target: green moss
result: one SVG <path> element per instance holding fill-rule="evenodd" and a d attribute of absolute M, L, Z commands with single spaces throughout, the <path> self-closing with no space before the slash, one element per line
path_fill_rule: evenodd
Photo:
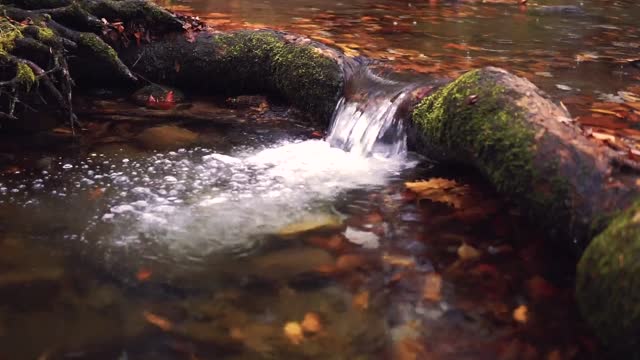
<path fill-rule="evenodd" d="M 241 32 L 216 36 L 213 40 L 218 50 L 221 65 L 232 78 L 229 82 L 238 88 L 258 87 L 275 90 L 293 103 L 297 107 L 316 118 L 328 120 L 337 102 L 342 85 L 341 71 L 337 63 L 329 58 L 319 53 L 312 47 L 288 44 L 274 33 L 266 32 Z"/>
<path fill-rule="evenodd" d="M 636 201 L 629 209 L 618 215 L 602 233 L 593 240 L 584 253 L 578 265 L 576 296 L 581 312 L 592 327 L 604 342 L 620 355 L 626 355 L 625 359 L 640 359 L 640 292 L 640 201 Z"/>
<path fill-rule="evenodd" d="M 22 27 L 11 22 L 7 18 L 2 18 L 0 21 L 0 55 L 9 53 L 13 49 L 15 45 L 15 41 L 23 37 L 23 35 L 21 31 Z"/>
<path fill-rule="evenodd" d="M 78 45 L 84 47 L 85 50 L 90 52 L 96 57 L 101 60 L 109 62 L 116 62 L 118 59 L 118 55 L 114 49 L 107 44 L 101 39 L 97 35 L 90 33 L 83 33 L 79 36 Z"/>
<path fill-rule="evenodd" d="M 486 78 L 480 76 L 480 69 L 465 74 L 433 95 L 423 100 L 414 110 L 413 119 L 419 131 L 428 145 L 456 153 L 464 153 L 459 157 L 472 158 L 476 166 L 487 175 L 496 188 L 500 191 L 512 194 L 520 194 L 530 191 L 533 177 L 534 133 L 525 123 L 521 111 L 503 98 L 505 89 Z"/>
<path fill-rule="evenodd" d="M 32 69 L 27 65 L 23 63 L 18 63 L 16 69 L 16 77 L 18 80 L 19 85 L 24 91 L 29 91 L 33 85 L 36 81 L 36 77 Z"/>
<path fill-rule="evenodd" d="M 296 104 L 299 108 L 320 118 L 329 119 L 335 107 L 342 88 L 342 81 L 341 70 L 335 61 L 321 54 L 315 48 L 284 45 L 275 51 L 272 66 L 275 85 L 283 95 L 291 99 L 297 99 Z"/>
<path fill-rule="evenodd" d="M 558 172 L 558 164 L 550 160 L 543 164 L 537 162 L 535 129 L 527 120 L 523 111 L 513 99 L 509 89 L 501 85 L 492 71 L 483 69 L 468 72 L 422 101 L 414 110 L 413 117 L 420 141 L 428 154 L 440 154 L 445 158 L 469 163 L 480 171 L 500 193 L 515 200 L 527 214 L 543 227 L 555 238 L 568 233 L 566 224 L 574 222 L 568 205 L 569 191 L 568 183 Z"/>
<path fill-rule="evenodd" d="M 43 42 L 48 43 L 49 43 L 55 40 L 55 36 L 54 32 L 50 29 L 46 27 L 38 27 L 38 39 Z"/>

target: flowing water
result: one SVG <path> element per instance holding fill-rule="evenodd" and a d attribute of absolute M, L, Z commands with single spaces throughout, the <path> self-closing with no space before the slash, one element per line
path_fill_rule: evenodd
<path fill-rule="evenodd" d="M 355 71 L 327 134 L 297 122 L 295 114 L 270 99 L 258 108 L 226 109 L 220 99 L 194 99 L 190 107 L 201 109 L 205 101 L 212 116 L 209 122 L 178 121 L 160 129 L 146 117 L 130 118 L 141 111 L 124 98 L 88 100 L 91 104 L 77 103 L 77 109 L 121 108 L 127 119 L 85 112 L 88 131 L 82 142 L 56 146 L 62 137 L 22 141 L 13 135 L 0 143 L 0 359 L 540 359 L 604 359 L 604 354 L 577 314 L 573 300 L 573 259 L 545 246 L 544 238 L 524 221 L 517 210 L 502 202 L 475 172 L 436 164 L 407 151 L 402 109 L 415 85 L 380 75 L 373 67 Z M 501 22 L 487 26 L 488 20 L 519 12 L 511 8 L 432 2 L 416 5 L 389 1 L 373 5 L 363 1 L 291 6 L 286 2 L 210 1 L 174 2 L 186 10 L 230 22 L 265 22 L 280 26 L 314 24 L 299 19 L 331 19 L 322 36 L 342 39 L 350 31 L 374 14 L 391 29 L 371 43 L 366 33 L 353 32 L 351 49 L 381 49 L 418 65 L 426 62 L 404 56 L 399 44 L 425 52 L 434 46 L 401 25 L 424 32 L 430 22 L 443 24 L 429 39 L 440 43 L 467 39 L 494 46 L 477 51 L 505 58 L 521 49 L 529 58 L 538 46 L 549 46 L 549 31 L 569 26 L 571 19 L 540 20 L 543 24 L 526 23 L 538 32 L 521 45 L 503 38 L 521 36 Z M 421 199 L 406 189 L 405 182 L 430 180 L 434 190 Z M 546 57 L 559 53 L 572 32 L 563 32 Z M 565 78 L 566 67 L 553 72 L 573 89 L 581 77 Z M 489 38 L 473 33 L 485 25 L 502 35 Z M 595 84 L 591 87 L 610 92 L 620 83 Z M 166 146 L 165 138 L 180 139 L 177 146 Z M 630 20 L 620 12 L 620 29 Z M 512 67 L 524 66 L 523 58 L 515 58 Z M 477 65 L 473 56 L 462 67 Z M 510 26 L 522 20 L 502 19 Z M 595 1 L 585 7 L 598 10 Z"/>

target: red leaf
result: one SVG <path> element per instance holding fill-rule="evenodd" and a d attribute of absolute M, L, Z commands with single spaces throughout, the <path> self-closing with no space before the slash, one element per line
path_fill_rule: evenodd
<path fill-rule="evenodd" d="M 174 99 L 174 92 L 172 91 L 168 91 L 165 98 L 165 102 L 169 102 L 171 103 L 175 102 Z"/>

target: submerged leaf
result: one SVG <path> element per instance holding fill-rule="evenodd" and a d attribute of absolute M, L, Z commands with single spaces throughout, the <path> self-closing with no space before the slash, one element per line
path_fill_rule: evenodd
<path fill-rule="evenodd" d="M 441 300 L 442 281 L 442 277 L 438 274 L 434 273 L 431 273 L 426 276 L 423 289 L 423 298 L 428 301 L 437 302 Z"/>
<path fill-rule="evenodd" d="M 461 208 L 463 205 L 465 196 L 469 193 L 469 186 L 458 184 L 456 181 L 442 178 L 434 178 L 429 180 L 413 182 L 406 182 L 405 185 L 409 190 L 417 194 L 418 201 L 424 199 L 447 204 L 455 208 Z"/>
<path fill-rule="evenodd" d="M 285 324 L 283 329 L 285 337 L 292 343 L 296 345 L 300 344 L 304 339 L 303 328 L 299 323 L 295 322 L 289 322 Z"/>
<path fill-rule="evenodd" d="M 147 311 L 143 311 L 143 315 L 146 321 L 153 325 L 157 326 L 159 328 L 164 331 L 169 331 L 173 328 L 173 324 L 167 319 Z"/>
<path fill-rule="evenodd" d="M 522 323 L 526 323 L 528 320 L 528 308 L 524 305 L 520 305 L 520 306 L 513 310 L 513 319 L 517 322 Z"/>

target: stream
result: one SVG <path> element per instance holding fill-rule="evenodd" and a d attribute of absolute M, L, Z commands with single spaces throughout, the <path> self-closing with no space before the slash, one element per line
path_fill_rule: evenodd
<path fill-rule="evenodd" d="M 194 97 L 180 107 L 185 115 L 199 113 L 198 121 L 154 122 L 152 112 L 133 104 L 123 93 L 78 98 L 76 107 L 87 123 L 84 136 L 79 142 L 61 131 L 57 139 L 36 139 L 28 146 L 16 135 L 5 140 L 1 148 L 0 226 L 0 359 L 27 359 L 535 359 L 601 358 L 597 343 L 578 317 L 572 297 L 573 259 L 545 246 L 544 238 L 470 170 L 436 164 L 407 151 L 405 129 L 398 109 L 414 87 L 364 68 L 352 78 L 346 97 L 340 101 L 327 134 L 298 122 L 296 112 L 274 99 L 257 97 L 258 106 L 230 107 L 225 99 Z M 430 193 L 417 196 L 404 183 L 428 180 L 432 186 Z"/>
<path fill-rule="evenodd" d="M 521 212 L 496 195 L 477 173 L 465 168 L 436 163 L 410 152 L 400 108 L 415 86 L 400 79 L 387 78 L 373 66 L 356 70 L 327 130 L 306 125 L 298 113 L 277 99 L 249 96 L 248 106 L 230 106 L 230 99 L 192 95 L 179 107 L 185 118 L 168 121 L 153 117 L 162 112 L 133 104 L 128 93 L 78 94 L 74 106 L 85 125 L 83 138 L 75 139 L 63 128 L 40 138 L 8 134 L 0 143 L 0 360 L 43 359 L 127 360 L 132 359 L 376 359 L 500 359 L 607 359 L 606 354 L 580 318 L 573 298 L 575 258 L 547 244 L 541 230 L 529 225 Z M 626 29 L 630 21 L 616 1 L 617 27 L 602 27 L 613 18 L 598 12 L 598 0 L 585 6 L 598 16 L 578 18 L 591 26 L 581 30 L 566 17 L 534 21 L 516 9 L 465 3 L 431 1 L 416 5 L 388 0 L 374 6 L 358 0 L 313 7 L 305 1 L 291 8 L 288 1 L 197 1 L 158 1 L 201 16 L 222 28 L 258 28 L 262 22 L 330 40 L 334 45 L 376 58 L 375 51 L 386 51 L 399 69 L 452 75 L 499 58 L 515 72 L 534 66 L 537 84 L 555 94 L 590 97 L 575 108 L 632 85 L 638 69 L 632 64 L 603 59 L 609 48 L 598 42 L 598 59 L 576 68 L 540 64 L 550 57 L 573 59 L 575 48 L 563 48 L 570 39 L 602 36 Z M 511 41 L 495 35 L 490 39 L 473 35 L 489 19 L 501 18 L 510 25 L 526 23 L 537 33 L 513 32 Z M 379 30 L 359 33 L 352 29 L 367 21 L 376 23 Z M 419 37 L 441 21 L 430 46 Z M 426 72 L 423 55 L 437 60 L 438 67 Z M 591 67 L 601 69 L 585 85 L 580 82 Z M 552 41 L 549 30 L 573 28 Z M 410 191 L 411 185 L 429 183 L 427 192 Z M 490 28 L 507 38 L 503 23 L 494 23 Z M 434 44 L 445 46 L 443 56 L 430 51 Z M 535 50 L 541 44 L 550 49 L 548 54 Z M 315 28 L 326 19 L 333 27 Z M 626 52 L 632 45 L 611 45 Z M 637 5 L 629 5 L 631 13 L 638 13 Z M 626 75 L 607 77 L 617 70 Z M 520 36 L 529 40 L 518 45 Z"/>

